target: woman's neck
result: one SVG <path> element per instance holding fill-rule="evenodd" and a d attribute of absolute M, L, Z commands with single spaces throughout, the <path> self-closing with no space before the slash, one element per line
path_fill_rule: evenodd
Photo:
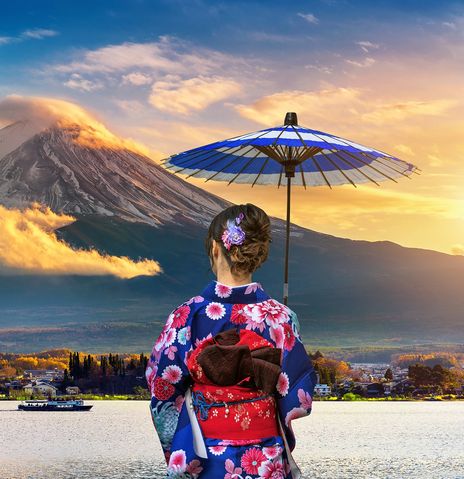
<path fill-rule="evenodd" d="M 218 272 L 217 277 L 217 281 L 222 284 L 229 286 L 236 286 L 245 285 L 253 282 L 251 274 L 240 278 L 232 275 L 230 272 Z"/>

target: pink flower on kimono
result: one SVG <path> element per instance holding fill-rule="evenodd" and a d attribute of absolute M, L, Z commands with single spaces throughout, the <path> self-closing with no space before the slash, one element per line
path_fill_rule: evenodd
<path fill-rule="evenodd" d="M 204 298 L 202 296 L 198 295 L 189 299 L 186 303 L 188 305 L 190 305 L 192 302 L 197 303 L 204 301 Z"/>
<path fill-rule="evenodd" d="M 303 407 L 296 407 L 294 408 L 288 412 L 285 418 L 285 426 L 289 426 L 290 421 L 291 421 L 298 418 L 304 417 L 308 415 L 308 411 L 307 410 L 302 408 Z"/>
<path fill-rule="evenodd" d="M 227 448 L 228 447 L 224 446 L 217 445 L 215 446 L 211 446 L 208 448 L 209 450 L 212 454 L 217 456 L 223 454 Z"/>
<path fill-rule="evenodd" d="M 267 300 L 253 305 L 252 312 L 253 322 L 260 322 L 265 320 L 270 326 L 275 327 L 280 324 L 284 322 L 288 322 L 288 314 L 282 305 L 272 298 Z"/>
<path fill-rule="evenodd" d="M 242 455 L 241 460 L 241 465 L 243 469 L 244 469 L 246 473 L 255 475 L 258 473 L 258 469 L 261 465 L 262 462 L 266 460 L 266 457 L 260 449 L 256 448 L 250 448 Z"/>
<path fill-rule="evenodd" d="M 179 328 L 184 326 L 188 317 L 190 313 L 190 307 L 187 305 L 183 305 L 179 307 L 171 314 L 173 315 L 173 319 L 172 326 L 175 328 Z"/>
<path fill-rule="evenodd" d="M 170 365 L 165 368 L 162 374 L 162 378 L 172 384 L 175 384 L 180 381 L 180 380 L 182 376 L 182 371 L 180 367 L 176 365 Z"/>
<path fill-rule="evenodd" d="M 300 403 L 301 407 L 307 409 L 311 409 L 312 405 L 312 399 L 311 395 L 307 392 L 300 388 L 297 393 Z"/>
<path fill-rule="evenodd" d="M 177 411 L 180 412 L 182 408 L 183 402 L 184 404 L 185 397 L 182 395 L 178 395 L 175 400 L 174 405 Z"/>
<path fill-rule="evenodd" d="M 260 283 L 258 282 L 254 282 L 247 286 L 247 287 L 244 294 L 249 294 L 256 291 L 258 288 L 263 289 Z"/>
<path fill-rule="evenodd" d="M 289 323 L 285 323 L 284 325 L 283 323 L 284 337 L 284 347 L 285 349 L 290 351 L 294 346 L 295 342 L 295 336 L 292 327 Z"/>
<path fill-rule="evenodd" d="M 289 380 L 288 376 L 285 372 L 281 372 L 279 375 L 276 386 L 276 388 L 279 394 L 283 396 L 287 395 L 289 387 Z"/>
<path fill-rule="evenodd" d="M 199 338 L 198 337 L 195 341 L 195 347 L 197 347 L 205 340 L 212 338 L 212 334 L 210 332 L 208 335 L 201 339 Z"/>
<path fill-rule="evenodd" d="M 274 341 L 276 348 L 281 348 L 281 350 L 284 346 L 284 342 L 285 338 L 284 334 L 284 330 L 281 325 L 277 325 L 277 327 L 271 327 L 269 331 L 270 331 L 270 336 L 273 341 Z"/>
<path fill-rule="evenodd" d="M 193 477 L 197 477 L 201 472 L 203 469 L 199 460 L 197 459 L 193 459 L 187 466 L 186 468 L 186 472 L 193 475 Z"/>
<path fill-rule="evenodd" d="M 224 479 L 236 479 L 241 476 L 242 472 L 242 468 L 239 467 L 235 468 L 235 466 L 232 460 L 228 458 L 225 462 L 225 468 L 227 473 L 225 474 Z"/>
<path fill-rule="evenodd" d="M 169 459 L 168 470 L 181 473 L 186 471 L 187 464 L 186 463 L 186 454 L 184 450 L 177 450 L 172 452 Z"/>
<path fill-rule="evenodd" d="M 167 334 L 165 330 L 163 330 L 160 334 L 155 343 L 152 351 L 159 352 L 164 348 L 166 338 L 166 334 Z"/>
<path fill-rule="evenodd" d="M 267 459 L 274 459 L 279 456 L 282 452 L 282 448 L 279 444 L 275 444 L 277 445 L 265 447 L 264 446 L 262 450 Z"/>
<path fill-rule="evenodd" d="M 158 366 L 155 364 L 152 365 L 154 366 L 148 366 L 145 372 L 146 379 L 148 384 L 149 385 L 151 390 L 152 390 L 153 381 L 158 369 Z"/>
<path fill-rule="evenodd" d="M 164 351 L 165 355 L 167 355 L 170 360 L 174 360 L 175 356 L 175 352 L 176 353 L 178 348 L 175 346 L 170 346 Z"/>
<path fill-rule="evenodd" d="M 166 333 L 165 331 L 164 342 L 164 347 L 169 346 L 174 343 L 174 342 L 176 338 L 176 333 L 177 335 L 176 329 L 170 328 Z"/>
<path fill-rule="evenodd" d="M 253 330 L 257 329 L 261 332 L 263 332 L 265 328 L 265 315 L 259 314 L 261 313 L 259 309 L 260 308 L 259 303 L 255 304 L 248 304 L 245 309 L 247 315 L 246 322 L 246 329 Z"/>
<path fill-rule="evenodd" d="M 226 311 L 224 305 L 220 303 L 216 302 L 210 302 L 206 307 L 205 311 L 207 316 L 211 319 L 216 320 L 220 319 L 224 316 Z"/>
<path fill-rule="evenodd" d="M 284 465 L 281 459 L 274 461 L 267 461 L 262 464 L 259 468 L 258 473 L 261 479 L 285 479 L 286 473 Z"/>
<path fill-rule="evenodd" d="M 215 289 L 215 293 L 218 297 L 222 298 L 226 298 L 230 296 L 232 292 L 232 288 L 226 285 L 216 282 Z"/>

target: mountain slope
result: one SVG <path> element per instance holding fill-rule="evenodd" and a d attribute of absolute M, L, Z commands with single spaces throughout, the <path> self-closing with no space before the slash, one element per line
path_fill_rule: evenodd
<path fill-rule="evenodd" d="M 116 148 L 110 143 L 93 145 L 81 140 L 92 135 L 88 127 L 76 124 L 64 126 L 55 125 L 36 134 L 5 155 L 0 161 L 0 202 L 8 206 L 25 205 L 33 201 L 50 206 L 54 211 L 72 214 L 93 214 L 118 217 L 130 221 L 137 221 L 156 226 L 170 222 L 207 224 L 207 218 L 227 207 L 230 203 L 186 182 L 162 168 L 147 157 L 123 147 Z M 0 137 L 8 138 L 8 131 L 15 132 L 20 123 L 0 129 Z M 4 150 L 10 149 L 17 141 L 15 137 Z"/>
<path fill-rule="evenodd" d="M 130 223 L 120 219 L 93 215 L 81 217 L 74 223 L 59 229 L 58 235 L 76 247 L 94 247 L 112 254 L 126 254 L 132 257 L 157 257 L 165 270 L 162 275 L 152 277 L 142 276 L 125 281 L 111 277 L 54 276 L 0 277 L 0 342 L 20 351 L 62 346 L 98 351 L 107 350 L 147 351 L 172 308 L 198 292 L 213 278 L 206 254 L 203 250 L 204 227 L 170 224 L 157 228 L 141 223 Z M 464 342 L 464 306 L 460 280 L 464 275 L 464 258 L 416 248 L 405 248 L 390 242 L 372 242 L 348 240 L 320 234 L 294 226 L 295 231 L 302 235 L 293 239 L 290 251 L 290 292 L 289 305 L 298 313 L 303 339 L 307 344 L 317 346 L 338 346 L 401 345 L 438 342 Z M 276 299 L 282 298 L 283 254 L 284 248 L 283 235 L 274 235 L 269 259 L 253 276 Z"/>

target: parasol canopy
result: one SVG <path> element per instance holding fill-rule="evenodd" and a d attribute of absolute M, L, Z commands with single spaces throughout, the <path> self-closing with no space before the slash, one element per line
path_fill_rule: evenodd
<path fill-rule="evenodd" d="M 326 185 L 330 188 L 335 185 L 363 183 L 372 182 L 380 186 L 377 182 L 405 177 L 409 179 L 412 174 L 421 171 L 418 167 L 382 151 L 324 132 L 300 126 L 295 112 L 288 112 L 285 117 L 284 124 L 205 145 L 170 156 L 162 161 L 162 166 L 176 173 L 208 180 L 242 183 L 280 186 L 285 178 L 287 187 L 287 215 L 284 284 L 283 302 L 287 305 L 288 295 L 288 266 L 291 184 L 305 187 Z"/>

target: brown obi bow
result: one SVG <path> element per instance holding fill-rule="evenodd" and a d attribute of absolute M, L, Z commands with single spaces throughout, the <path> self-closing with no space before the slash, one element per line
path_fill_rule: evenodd
<path fill-rule="evenodd" d="M 243 381 L 241 385 L 248 387 L 255 387 L 268 393 L 273 393 L 281 370 L 280 364 L 281 358 L 281 348 L 266 346 L 251 350 L 247 344 L 238 344 L 240 337 L 236 329 L 229 329 L 214 336 L 215 344 L 209 345 L 198 355 L 197 360 L 207 377 L 216 384 L 222 386 L 228 386 L 235 385 Z"/>

